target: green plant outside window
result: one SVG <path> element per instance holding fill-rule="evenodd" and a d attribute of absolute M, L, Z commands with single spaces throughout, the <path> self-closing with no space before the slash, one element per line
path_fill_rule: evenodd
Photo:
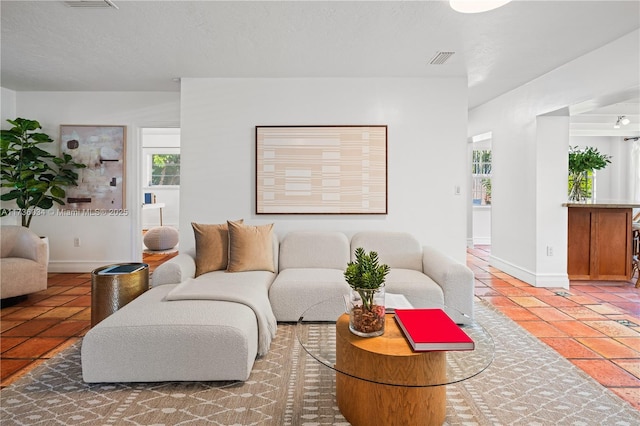
<path fill-rule="evenodd" d="M 180 185 L 180 154 L 152 154 L 152 167 L 151 186 Z"/>

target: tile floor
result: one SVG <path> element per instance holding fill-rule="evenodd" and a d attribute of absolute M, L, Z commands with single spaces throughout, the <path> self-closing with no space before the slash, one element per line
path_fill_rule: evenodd
<path fill-rule="evenodd" d="M 486 300 L 594 378 L 640 410 L 640 289 L 635 289 L 632 282 L 572 282 L 569 289 L 535 288 L 488 265 L 490 246 L 478 246 L 468 251 L 467 262 L 474 272 L 476 278 L 475 295 Z M 82 337 L 90 327 L 90 301 L 91 275 L 87 274 L 49 274 L 49 289 L 32 295 L 19 304 L 1 309 L 1 379 L 0 386 L 5 387 L 35 366 L 50 358 Z M 145 254 L 144 261 L 149 264 L 151 271 L 168 257 L 164 255 Z"/>
<path fill-rule="evenodd" d="M 467 264 L 473 270 L 476 279 L 475 296 L 490 302 L 498 309 L 595 379 L 640 410 L 640 289 L 634 287 L 635 281 L 619 282 L 571 281 L 569 289 L 533 287 L 488 265 L 490 246 L 478 246 L 467 251 Z"/>

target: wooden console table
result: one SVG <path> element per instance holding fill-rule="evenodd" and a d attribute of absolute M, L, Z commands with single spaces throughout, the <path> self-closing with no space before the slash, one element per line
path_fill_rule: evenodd
<path fill-rule="evenodd" d="M 563 205 L 568 207 L 568 251 L 567 272 L 570 280 L 592 280 L 627 281 L 631 279 L 632 263 L 632 209 L 640 205 L 630 204 L 577 204 L 569 203 Z"/>

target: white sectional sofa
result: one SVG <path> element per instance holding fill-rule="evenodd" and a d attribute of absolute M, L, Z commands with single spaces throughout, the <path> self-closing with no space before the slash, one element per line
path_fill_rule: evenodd
<path fill-rule="evenodd" d="M 422 247 L 414 237 L 407 233 L 370 231 L 357 233 L 350 240 L 345 233 L 321 231 L 295 231 L 284 235 L 281 241 L 273 237 L 273 271 L 228 272 L 224 270 L 203 273 L 194 279 L 196 268 L 195 253 L 183 253 L 158 267 L 152 275 L 151 289 L 95 326 L 84 338 L 82 348 L 83 379 L 88 382 L 118 382 L 247 380 L 256 357 L 265 354 L 275 333 L 276 322 L 294 322 L 309 307 L 323 300 L 333 298 L 337 303 L 326 312 L 321 313 L 317 320 L 335 320 L 345 309 L 342 297 L 349 288 L 342 274 L 357 247 L 362 247 L 367 251 L 377 251 L 381 262 L 391 267 L 385 286 L 388 293 L 399 293 L 419 298 L 434 306 L 447 305 L 449 314 L 457 323 L 465 323 L 473 319 L 473 275 L 470 269 L 431 247 Z M 248 300 L 242 300 L 241 293 L 251 294 Z"/>

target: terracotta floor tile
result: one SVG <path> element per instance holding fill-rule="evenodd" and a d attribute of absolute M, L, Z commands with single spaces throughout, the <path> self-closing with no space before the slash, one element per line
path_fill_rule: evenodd
<path fill-rule="evenodd" d="M 25 321 L 7 321 L 3 320 L 1 321 L 0 322 L 0 332 L 4 333 L 6 331 L 19 325 L 23 323 Z"/>
<path fill-rule="evenodd" d="M 45 330 L 60 322 L 59 320 L 55 319 L 48 319 L 42 320 L 37 319 L 28 321 L 3 333 L 1 337 L 31 337 L 35 336 Z"/>
<path fill-rule="evenodd" d="M 76 296 L 69 296 L 55 295 L 42 300 L 35 303 L 35 306 L 52 306 L 50 307 L 60 306 L 73 300 L 76 299 Z"/>
<path fill-rule="evenodd" d="M 571 338 L 543 337 L 539 339 L 544 342 L 566 358 L 589 359 L 599 359 L 603 357 Z"/>
<path fill-rule="evenodd" d="M 91 305 L 91 296 L 89 295 L 85 295 L 81 296 L 78 296 L 69 302 L 64 304 L 64 306 L 69 307 L 90 307 Z"/>
<path fill-rule="evenodd" d="M 1 342 L 1 346 L 0 348 L 2 352 L 4 352 L 22 343 L 28 339 L 27 337 L 2 337 Z"/>
<path fill-rule="evenodd" d="M 70 317 L 82 311 L 85 308 L 79 307 L 72 307 L 64 306 L 62 307 L 56 307 L 38 317 L 40 319 L 55 319 L 53 318 L 61 319 L 65 319 Z"/>
<path fill-rule="evenodd" d="M 567 334 L 548 323 L 543 321 L 516 321 L 517 323 L 528 331 L 535 336 L 540 338 L 543 337 L 567 337 Z"/>
<path fill-rule="evenodd" d="M 615 337 L 615 340 L 635 350 L 640 353 L 640 337 Z M 637 361 L 639 365 L 640 363 L 640 359 Z"/>
<path fill-rule="evenodd" d="M 597 353 L 608 359 L 619 358 L 627 359 L 640 358 L 640 353 L 613 339 L 608 337 L 601 338 L 579 337 L 576 340 Z"/>
<path fill-rule="evenodd" d="M 2 317 L 3 320 L 30 320 L 35 318 L 47 312 L 53 308 L 51 307 L 22 307 Z"/>
<path fill-rule="evenodd" d="M 40 357 L 51 351 L 53 349 L 63 343 L 66 339 L 62 338 L 34 337 L 19 345 L 3 353 L 2 355 L 4 363 L 4 358 L 31 359 Z"/>
<path fill-rule="evenodd" d="M 60 337 L 79 336 L 82 331 L 86 329 L 90 328 L 90 321 L 67 320 L 60 323 L 46 330 L 39 334 L 40 337 Z"/>
<path fill-rule="evenodd" d="M 479 282 L 480 281 L 486 285 L 492 287 L 503 286 L 512 287 L 510 284 L 501 279 L 495 277 L 495 276 L 492 275 L 488 278 L 479 278 Z"/>
<path fill-rule="evenodd" d="M 640 316 L 640 303 L 634 302 L 609 302 L 613 305 L 620 308 L 629 313 Z"/>
<path fill-rule="evenodd" d="M 580 305 L 594 305 L 598 303 L 598 300 L 594 298 L 588 296 L 572 295 L 571 296 L 567 296 L 567 300 L 568 299 Z"/>
<path fill-rule="evenodd" d="M 528 309 L 541 319 L 549 322 L 562 321 L 570 321 L 574 318 L 553 307 L 532 307 Z"/>
<path fill-rule="evenodd" d="M 511 277 L 507 278 L 505 278 L 504 281 L 516 287 L 523 287 L 532 288 L 529 284 L 518 279 Z"/>
<path fill-rule="evenodd" d="M 519 305 L 527 308 L 538 307 L 548 307 L 550 306 L 536 297 L 530 297 L 532 296 L 526 297 L 515 296 L 510 298 L 511 300 Z"/>
<path fill-rule="evenodd" d="M 602 315 L 597 313 L 589 308 L 580 306 L 574 307 L 559 307 L 558 309 L 574 318 L 582 321 L 585 320 L 603 320 L 606 318 Z"/>
<path fill-rule="evenodd" d="M 640 379 L 640 363 L 636 360 L 632 360 L 614 359 L 613 362 L 617 365 L 635 376 Z M 637 391 L 640 392 L 640 389 Z"/>
<path fill-rule="evenodd" d="M 638 332 L 628 327 L 618 323 L 614 321 L 604 320 L 606 321 L 584 321 L 585 324 L 595 329 L 600 331 L 609 336 L 618 337 L 640 337 Z"/>
<path fill-rule="evenodd" d="M 603 303 L 599 304 L 585 304 L 588 308 L 600 314 L 605 315 L 610 315 L 621 314 L 625 311 L 617 307 L 608 303 Z"/>
<path fill-rule="evenodd" d="M 608 292 L 603 292 L 605 293 L 591 293 L 592 297 L 596 297 L 600 300 L 610 302 L 625 302 L 628 300 L 624 298 L 612 293 Z"/>
<path fill-rule="evenodd" d="M 631 374 L 607 360 L 589 360 L 573 359 L 570 361 L 606 387 L 640 387 L 640 380 Z"/>
<path fill-rule="evenodd" d="M 502 306 L 498 309 L 514 321 L 534 321 L 539 320 L 539 317 L 530 312 L 529 310 L 518 306 Z"/>
<path fill-rule="evenodd" d="M 507 297 L 503 296 L 490 296 L 482 298 L 488 301 L 493 305 L 497 307 L 507 306 L 514 307 L 518 306 L 518 305 Z"/>
<path fill-rule="evenodd" d="M 90 287 L 82 286 L 75 286 L 77 287 L 72 287 L 63 291 L 63 292 L 59 293 L 66 296 L 69 295 L 77 296 L 90 295 L 91 289 Z"/>
<path fill-rule="evenodd" d="M 539 299 L 550 306 L 559 307 L 576 307 L 580 305 L 566 297 L 558 296 L 559 295 L 548 296 L 540 295 L 542 296 L 537 296 Z"/>
<path fill-rule="evenodd" d="M 502 295 L 509 296 L 513 296 L 526 297 L 531 295 L 522 289 L 522 288 L 515 287 L 497 286 L 499 287 L 495 287 L 495 291 Z"/>
<path fill-rule="evenodd" d="M 635 387 L 628 388 L 620 387 L 610 387 L 609 389 L 619 396 L 623 399 L 629 402 L 636 410 L 640 411 L 640 391 Z"/>
<path fill-rule="evenodd" d="M 84 310 L 73 316 L 67 319 L 72 320 L 81 320 L 90 321 L 91 319 L 91 309 L 89 308 L 85 308 Z"/>
<path fill-rule="evenodd" d="M 531 296 L 555 296 L 554 292 L 546 288 L 533 287 L 527 284 L 527 287 L 522 288 L 522 290 Z"/>
<path fill-rule="evenodd" d="M 557 321 L 553 323 L 554 327 L 555 327 L 561 330 L 571 337 L 606 337 L 606 335 L 599 331 L 581 322 L 574 320 L 569 321 Z"/>
<path fill-rule="evenodd" d="M 29 364 L 30 364 L 31 360 L 15 359 L 2 359 L 2 361 L 0 364 L 1 376 L 1 380 L 3 381 L 10 376 L 19 371 Z"/>

